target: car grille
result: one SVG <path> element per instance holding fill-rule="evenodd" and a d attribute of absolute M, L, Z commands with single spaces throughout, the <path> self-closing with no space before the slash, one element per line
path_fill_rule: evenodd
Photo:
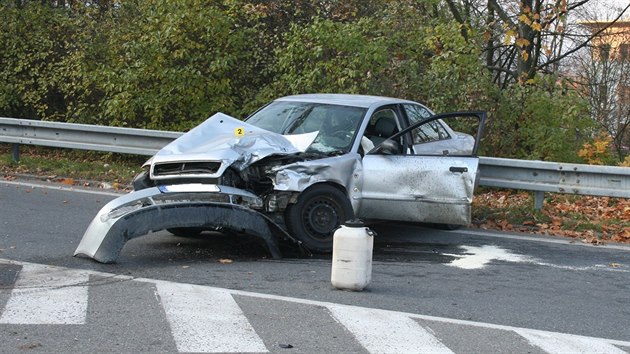
<path fill-rule="evenodd" d="M 222 164 L 219 162 L 177 162 L 175 163 L 169 163 L 157 164 L 154 166 L 153 173 L 154 177 L 180 175 L 195 175 L 216 174 Z"/>

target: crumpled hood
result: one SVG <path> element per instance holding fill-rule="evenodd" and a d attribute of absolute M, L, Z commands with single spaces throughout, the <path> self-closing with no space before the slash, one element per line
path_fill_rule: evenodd
<path fill-rule="evenodd" d="M 222 162 L 221 168 L 215 175 L 221 175 L 225 169 L 231 165 L 242 170 L 253 163 L 271 155 L 285 155 L 304 152 L 316 138 L 318 132 L 296 135 L 283 135 L 260 128 L 221 113 L 217 113 L 202 123 L 169 144 L 156 153 L 151 160 L 152 165 L 163 163 L 191 161 L 213 161 Z"/>

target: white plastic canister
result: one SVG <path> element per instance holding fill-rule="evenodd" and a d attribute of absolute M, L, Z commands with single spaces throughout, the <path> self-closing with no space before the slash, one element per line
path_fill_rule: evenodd
<path fill-rule="evenodd" d="M 374 232 L 368 228 L 359 220 L 350 220 L 336 230 L 333 236 L 333 249 L 332 260 L 331 283 L 336 288 L 345 290 L 362 291 L 371 281 L 373 243 Z"/>

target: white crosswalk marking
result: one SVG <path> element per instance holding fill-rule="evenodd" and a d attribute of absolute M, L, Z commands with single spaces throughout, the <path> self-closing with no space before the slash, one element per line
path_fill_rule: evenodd
<path fill-rule="evenodd" d="M 532 330 L 517 330 L 516 332 L 528 340 L 531 344 L 539 347 L 550 354 L 575 353 L 604 354 L 624 354 L 625 352 L 617 347 L 600 340 L 572 335 L 545 332 Z"/>
<path fill-rule="evenodd" d="M 30 264 L 25 264 L 22 269 L 17 279 L 8 302 L 0 318 L 0 323 L 9 324 L 85 324 L 88 301 L 88 289 L 87 285 L 89 274 L 85 271 Z"/>
<path fill-rule="evenodd" d="M 100 306 L 117 305 L 109 299 L 121 299 L 120 288 L 115 286 L 108 289 L 108 283 L 98 282 L 105 276 L 113 285 L 123 281 L 148 284 L 154 290 L 168 320 L 168 326 L 159 321 L 152 323 L 158 330 L 151 333 L 171 333 L 174 340 L 141 337 L 145 332 L 130 331 L 129 337 L 141 341 L 151 341 L 152 345 L 165 351 L 213 353 L 248 352 L 269 353 L 280 338 L 296 338 L 290 324 L 295 322 L 295 317 L 282 320 L 285 316 L 302 316 L 291 312 L 271 316 L 275 319 L 273 332 L 252 326 L 247 315 L 257 327 L 267 319 L 264 311 L 243 313 L 237 302 L 243 304 L 243 296 L 255 304 L 256 299 L 263 301 L 280 301 L 328 309 L 328 314 L 324 311 L 311 312 L 326 317 L 312 323 L 331 323 L 330 316 L 340 324 L 331 338 L 345 338 L 328 347 L 350 342 L 370 353 L 445 353 L 478 351 L 483 352 L 492 351 L 492 344 L 514 339 L 518 335 L 527 340 L 527 347 L 535 346 L 548 353 L 625 353 L 630 346 L 627 341 L 581 336 L 500 325 L 369 308 L 265 294 L 117 275 L 85 270 L 76 270 L 0 259 L 0 272 L 3 265 L 11 265 L 13 274 L 18 271 L 18 277 L 6 277 L 0 292 L 0 325 L 85 324 L 89 331 L 108 331 L 98 326 L 105 317 L 108 324 L 129 323 L 124 319 L 106 317 L 98 306 L 91 308 L 88 317 L 88 285 L 90 281 L 104 287 L 92 294 L 96 303 L 105 300 Z M 18 331 L 40 331 L 32 328 L 20 328 L 15 330 L 0 331 L 0 352 L 15 352 L 1 343 L 11 340 L 18 343 L 13 349 L 40 343 L 21 343 L 27 336 L 15 336 Z M 470 344 L 458 338 L 462 329 L 483 329 L 489 336 Z M 79 337 L 71 339 L 72 344 L 84 340 L 89 344 L 91 337 Z M 164 320 L 163 313 L 159 311 L 152 318 Z M 14 288 L 8 293 L 4 284 L 11 284 Z M 28 339 L 37 338 L 38 334 L 29 334 Z M 265 341 L 260 337 L 255 328 L 263 333 Z M 134 301 L 147 301 L 139 295 Z M 134 294 L 132 289 L 121 296 Z M 107 299 L 98 298 L 108 293 Z M 299 321 L 310 319 L 299 317 Z M 98 350 L 103 348 L 81 348 Z M 160 305 L 153 303 L 153 308 Z"/>
<path fill-rule="evenodd" d="M 221 352 L 267 352 L 267 348 L 254 330 L 229 292 L 196 285 L 161 282 L 156 282 L 157 291 L 162 303 L 172 330 L 177 347 L 180 352 L 202 352 L 206 353 Z"/>
<path fill-rule="evenodd" d="M 401 314 L 364 308 L 353 308 L 342 306 L 329 306 L 330 311 L 337 320 L 353 333 L 359 342 L 371 353 L 390 353 L 394 354 L 403 353 L 453 353 L 432 334 L 410 318 Z"/>

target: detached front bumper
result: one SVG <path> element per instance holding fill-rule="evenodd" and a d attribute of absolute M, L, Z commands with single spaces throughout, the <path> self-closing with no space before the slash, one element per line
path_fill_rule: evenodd
<path fill-rule="evenodd" d="M 134 238 L 164 229 L 193 227 L 198 228 L 220 228 L 259 237 L 264 241 L 273 258 L 282 258 L 278 243 L 278 239 L 290 239 L 297 243 L 290 235 L 266 216 L 249 207 L 262 205 L 260 198 L 249 192 L 228 186 L 196 184 L 179 185 L 154 187 L 133 192 L 115 199 L 103 207 L 89 225 L 73 255 L 86 255 L 101 263 L 110 263 L 115 262 L 126 242 Z"/>

